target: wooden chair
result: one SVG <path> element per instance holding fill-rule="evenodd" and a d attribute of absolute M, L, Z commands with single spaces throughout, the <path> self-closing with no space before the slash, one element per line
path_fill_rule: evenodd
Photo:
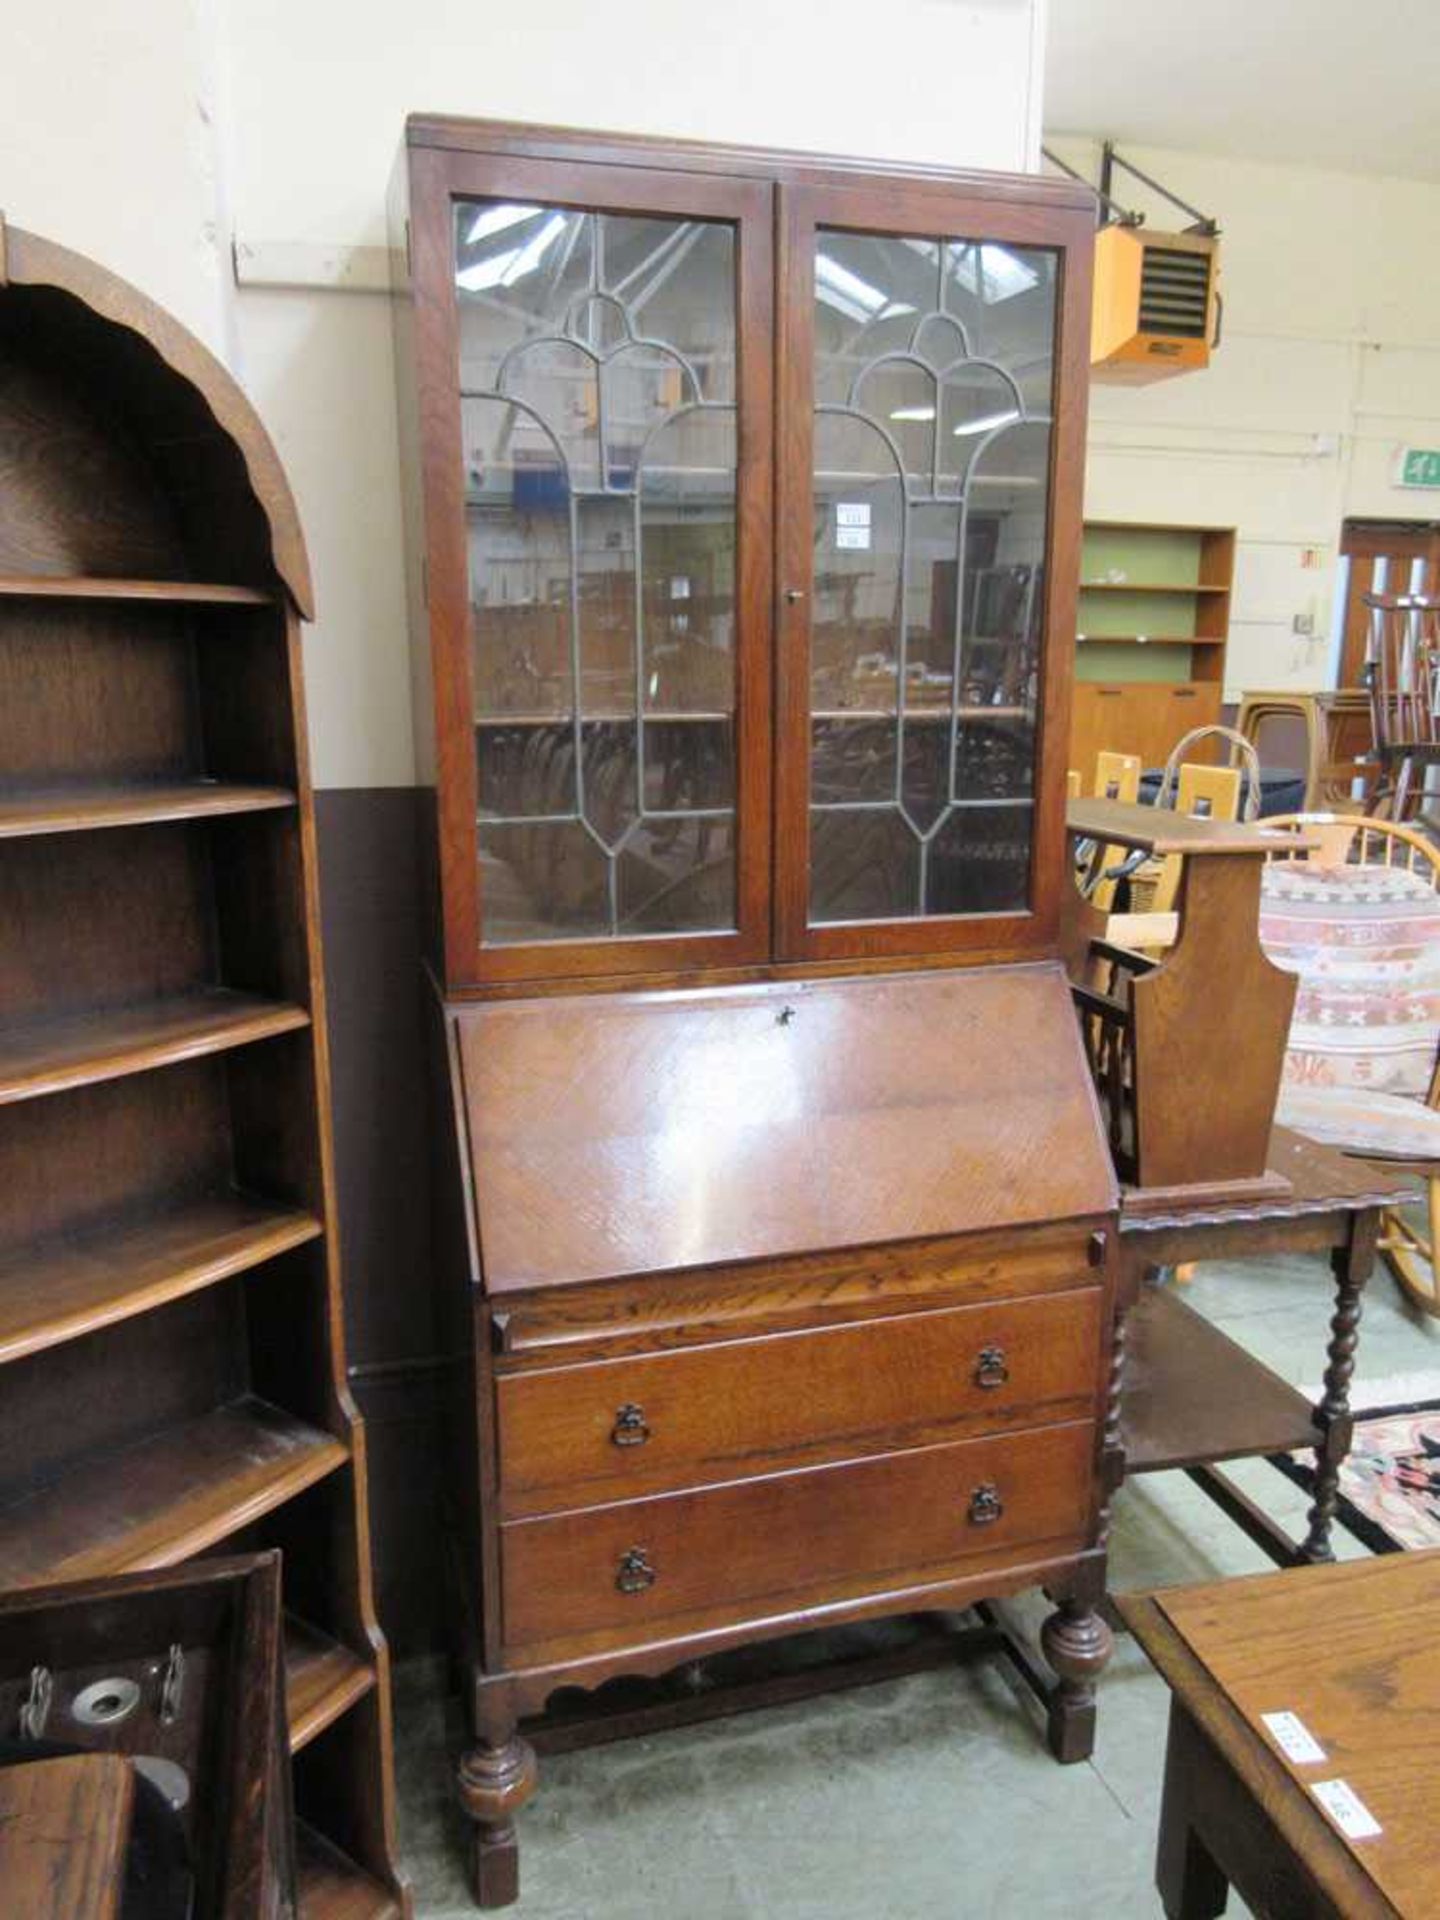
<path fill-rule="evenodd" d="M 1271 959 L 1300 976 L 1277 1117 L 1282 1123 L 1354 1155 L 1407 1165 L 1425 1179 L 1424 1227 L 1396 1208 L 1385 1212 L 1380 1250 L 1405 1294 L 1428 1314 L 1440 1316 L 1434 1252 L 1440 1241 L 1440 855 L 1426 838 L 1402 825 L 1359 815 L 1314 814 L 1278 817 L 1266 825 L 1303 828 L 1320 842 L 1307 853 L 1282 849 L 1270 855 L 1262 891 L 1261 938 Z"/>
<path fill-rule="evenodd" d="M 1138 803 L 1140 781 L 1143 765 L 1139 756 L 1101 749 L 1097 754 L 1092 793 L 1094 797 L 1129 804 Z M 1117 883 L 1113 870 L 1125 860 L 1125 850 L 1116 846 L 1098 845 L 1092 854 L 1088 881 L 1083 890 L 1100 911 L 1108 912 L 1112 909 Z"/>
<path fill-rule="evenodd" d="M 1242 694 L 1235 726 L 1263 758 L 1262 744 L 1267 729 L 1289 721 L 1303 729 L 1305 791 L 1303 807 L 1307 813 L 1323 809 L 1351 810 L 1357 805 L 1356 784 L 1368 795 L 1376 774 L 1369 695 L 1363 688 L 1345 688 L 1318 692 L 1252 691 Z"/>
<path fill-rule="evenodd" d="M 1402 822 L 1423 798 L 1426 772 L 1440 763 L 1440 599 L 1419 595 L 1368 594 L 1364 597 L 1371 619 L 1365 672 L 1370 699 L 1375 753 L 1380 776 L 1367 810 Z"/>
<path fill-rule="evenodd" d="M 1259 808 L 1259 762 L 1252 745 L 1234 730 L 1217 725 L 1193 729 L 1181 738 L 1168 759 L 1155 805 L 1160 809 L 1169 809 L 1188 818 L 1238 822 L 1243 806 L 1247 819 L 1254 820 Z M 1179 895 L 1182 872 L 1182 856 L 1171 855 L 1158 862 L 1148 862 L 1137 870 L 1131 880 L 1131 908 L 1140 915 L 1169 914 L 1174 910 Z M 1241 757 L 1248 782 L 1247 793 L 1239 765 L 1217 766 L 1184 760 L 1185 753 L 1210 735 L 1228 740 L 1232 758 Z"/>

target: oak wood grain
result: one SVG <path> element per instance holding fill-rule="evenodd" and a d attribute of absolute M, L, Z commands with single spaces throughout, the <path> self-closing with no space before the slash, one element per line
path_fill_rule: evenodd
<path fill-rule="evenodd" d="M 286 1615 L 284 1629 L 284 1680 L 290 1751 L 298 1752 L 356 1702 L 376 1686 L 375 1668 L 354 1652 L 292 1612 Z"/>
<path fill-rule="evenodd" d="M 256 588 L 242 585 L 166 579 L 126 579 L 121 577 L 0 573 L 0 598 L 135 601 L 188 605 L 234 605 L 257 606 L 273 604 L 274 596 Z"/>
<path fill-rule="evenodd" d="M 1308 1401 L 1168 1289 L 1146 1287 L 1128 1319 L 1123 1407 L 1123 1442 L 1127 1475 L 1313 1447 L 1320 1442 Z"/>
<path fill-rule="evenodd" d="M 840 1578 L 879 1578 L 900 1568 L 953 1566 L 972 1553 L 1080 1542 L 1088 1514 L 1095 1429 L 1083 1422 L 767 1477 L 725 1486 L 504 1524 L 502 1530 L 505 1636 L 511 1648 L 539 1645 L 567 1634 L 616 1628 L 639 1637 L 700 1608 L 749 1610 L 774 1595 L 813 1592 Z M 634 1592 L 621 1589 L 621 1565 L 632 1551 L 643 1554 L 654 1581 Z M 977 1493 L 995 1488 L 1001 1510 L 993 1519 L 975 1518 Z"/>
<path fill-rule="evenodd" d="M 309 566 L 291 492 L 265 429 L 227 371 L 169 315 L 95 263 L 11 228 L 0 283 L 0 1250 L 0 1343 L 12 1365 L 0 1396 L 0 1527 L 6 1562 L 29 1571 L 156 1564 L 244 1530 L 259 1548 L 284 1538 L 287 1595 L 372 1674 L 368 1686 L 319 1664 L 301 1726 L 312 1730 L 294 1772 L 300 1811 L 343 1843 L 403 1907 L 394 1860 L 388 1671 L 371 1595 L 364 1439 L 349 1395 L 334 1217 L 326 1030 L 299 622 L 312 611 Z M 266 1794 L 281 1808 L 285 1775 Z"/>
<path fill-rule="evenodd" d="M 11 305 L 48 320 L 55 346 L 70 345 L 81 368 L 108 354 L 111 366 L 126 362 L 132 405 L 163 396 L 169 416 L 158 423 L 150 458 L 179 493 L 187 485 L 203 503 L 221 543 L 225 521 L 259 510 L 272 565 L 304 617 L 313 617 L 313 593 L 308 558 L 293 495 L 273 444 L 234 376 L 193 334 L 142 292 L 88 258 L 20 228 L 6 226 L 6 285 L 19 296 Z M 75 569 L 54 567 L 38 570 L 68 572 Z"/>
<path fill-rule="evenodd" d="M 121 1453 L 76 1468 L 59 1481 L 0 1509 L 0 1586 L 21 1587 L 172 1564 L 202 1550 L 340 1466 L 348 1456 L 342 1442 L 255 1398 L 248 1398 L 172 1429 L 164 1430 Z"/>
<path fill-rule="evenodd" d="M 1003 1229 L 938 1240 L 919 1240 L 858 1251 L 809 1253 L 742 1267 L 647 1276 L 643 1287 L 624 1281 L 507 1294 L 491 1313 L 482 1333 L 495 1348 L 499 1373 L 569 1358 L 611 1358 L 719 1338 L 788 1331 L 871 1319 L 880 1311 L 978 1303 L 1067 1291 L 1098 1279 L 1107 1243 L 1104 1221 L 1038 1225 L 1020 1236 Z"/>
<path fill-rule="evenodd" d="M 594 997 L 467 1009 L 456 1015 L 485 1284 L 493 1297 L 513 1290 L 915 1238 L 1108 1212 L 1115 1196 L 1063 975 L 1057 966 L 1041 966 L 659 996 Z"/>
<path fill-rule="evenodd" d="M 1081 1292 L 920 1314 L 503 1377 L 498 1381 L 501 1511 L 507 1518 L 701 1484 L 823 1459 L 853 1458 L 872 1451 L 1096 1415 L 1094 1365 L 1102 1301 L 1098 1287 Z"/>
<path fill-rule="evenodd" d="M 172 822 L 294 808 L 296 795 L 284 788 L 205 781 L 159 785 L 84 787 L 0 793 L 0 839 Z"/>
<path fill-rule="evenodd" d="M 15 1915 L 64 1916 L 66 1920 L 113 1920 L 119 1915 L 134 1799 L 134 1769 L 129 1759 L 117 1754 L 95 1753 L 0 1767 L 0 1881 L 8 1908 Z"/>
<path fill-rule="evenodd" d="M 31 1247 L 0 1262 L 0 1364 L 40 1350 L 219 1282 L 319 1236 L 324 1229 L 313 1214 L 237 1193 L 211 1196 L 72 1239 Z"/>
<path fill-rule="evenodd" d="M 13 1030 L 0 1038 L 0 1104 L 47 1095 L 240 1047 L 309 1025 L 309 1015 L 303 1008 L 266 1001 L 261 997 L 220 988 L 159 1001 L 147 1006 L 66 1018 Z"/>
<path fill-rule="evenodd" d="M 1067 801 L 1065 813 L 1068 832 L 1161 856 L 1172 854 L 1195 856 L 1245 854 L 1255 858 L 1281 844 L 1291 845 L 1291 835 L 1262 825 L 1194 817 L 1148 806 L 1085 796 Z M 1292 844 L 1301 848 L 1319 844 L 1312 838 L 1299 837 Z"/>
<path fill-rule="evenodd" d="M 398 1920 L 405 1910 L 399 1898 L 307 1823 L 300 1820 L 296 1828 L 297 1872 L 300 1911 L 305 1920 Z"/>
<path fill-rule="evenodd" d="M 1429 1799 L 1440 1737 L 1432 1711 L 1440 1664 L 1431 1636 L 1415 1630 L 1440 1598 L 1440 1554 L 1429 1551 L 1316 1567 L 1121 1599 L 1121 1613 L 1173 1692 L 1172 1741 L 1179 1735 L 1188 1765 L 1167 1775 L 1159 1869 L 1178 1891 L 1184 1841 L 1191 1835 L 1251 1904 L 1293 1886 L 1290 1911 L 1369 1916 L 1429 1913 L 1439 1892 Z M 1353 1842 L 1328 1820 L 1310 1789 L 1315 1780 L 1347 1781 L 1382 1829 L 1373 1837 Z M 1326 1755 L 1321 1763 L 1298 1764 L 1286 1757 L 1259 1718 L 1280 1711 L 1296 1714 Z"/>

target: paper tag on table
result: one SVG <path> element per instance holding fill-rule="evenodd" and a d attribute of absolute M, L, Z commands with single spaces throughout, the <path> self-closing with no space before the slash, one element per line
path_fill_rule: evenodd
<path fill-rule="evenodd" d="M 1355 1840 L 1377 1837 L 1382 1833 L 1382 1828 L 1346 1781 L 1341 1778 L 1312 1784 L 1312 1792 L 1346 1837 Z"/>
<path fill-rule="evenodd" d="M 1261 1720 L 1286 1758 L 1297 1766 L 1325 1761 L 1325 1753 L 1303 1722 L 1293 1712 L 1277 1712 L 1262 1715 Z"/>

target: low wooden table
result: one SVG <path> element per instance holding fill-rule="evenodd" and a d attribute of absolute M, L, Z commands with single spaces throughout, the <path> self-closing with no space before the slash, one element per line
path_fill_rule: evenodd
<path fill-rule="evenodd" d="M 1273 1574 L 1122 1599 L 1121 1614 L 1173 1693 L 1155 1879 L 1169 1920 L 1210 1920 L 1224 1911 L 1230 1885 L 1257 1911 L 1296 1920 L 1356 1920 L 1356 1916 L 1430 1916 L 1440 1911 L 1440 1856 L 1434 1847 L 1434 1783 L 1440 1763 L 1440 1643 L 1433 1626 L 1440 1613 L 1440 1551 Z M 1298 1724 L 1271 1728 L 1264 1716 L 1291 1715 Z"/>
<path fill-rule="evenodd" d="M 1380 1212 L 1412 1192 L 1406 1180 L 1277 1127 L 1267 1163 L 1290 1184 L 1284 1194 L 1239 1202 L 1196 1196 L 1154 1207 L 1140 1189 L 1122 1189 L 1120 1229 L 1123 1264 L 1117 1364 L 1123 1369 L 1116 1477 L 1180 1468 L 1280 1565 L 1330 1560 L 1339 1471 L 1352 1442 L 1349 1390 L 1359 1336 L 1362 1291 L 1373 1265 Z M 1322 1397 L 1315 1405 L 1189 1307 L 1174 1289 L 1154 1286 L 1156 1270 L 1183 1262 L 1306 1252 L 1327 1252 L 1335 1280 L 1334 1306 L 1324 1356 Z M 1316 1481 L 1306 1537 L 1296 1544 L 1214 1464 L 1242 1457 L 1281 1455 L 1306 1446 L 1316 1449 Z"/>

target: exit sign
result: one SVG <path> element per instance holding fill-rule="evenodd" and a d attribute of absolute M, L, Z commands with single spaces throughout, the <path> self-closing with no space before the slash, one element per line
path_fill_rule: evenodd
<path fill-rule="evenodd" d="M 1422 489 L 1440 489 L 1440 449 L 1405 448 L 1402 452 L 1397 484 L 1403 487 Z"/>

